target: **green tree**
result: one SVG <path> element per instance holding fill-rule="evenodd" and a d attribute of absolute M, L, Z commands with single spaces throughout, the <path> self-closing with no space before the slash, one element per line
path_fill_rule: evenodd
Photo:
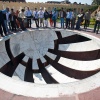
<path fill-rule="evenodd" d="M 100 5 L 100 0 L 92 0 L 92 4 L 95 5 Z"/>

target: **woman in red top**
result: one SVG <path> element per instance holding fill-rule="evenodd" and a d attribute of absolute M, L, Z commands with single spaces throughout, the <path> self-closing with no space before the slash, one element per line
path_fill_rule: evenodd
<path fill-rule="evenodd" d="M 49 15 L 50 21 L 49 19 L 50 23 L 51 28 L 53 25 L 52 15 L 52 11 L 50 11 Z"/>

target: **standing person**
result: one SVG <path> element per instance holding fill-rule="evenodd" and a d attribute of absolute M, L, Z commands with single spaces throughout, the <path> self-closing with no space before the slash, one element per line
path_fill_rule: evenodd
<path fill-rule="evenodd" d="M 28 23 L 24 23 L 25 18 L 26 18 L 24 13 L 24 9 L 21 9 L 21 11 L 18 15 L 18 19 L 20 23 L 20 26 L 22 30 L 25 30 L 27 25 L 26 24 Z"/>
<path fill-rule="evenodd" d="M 4 37 L 3 33 L 3 31 L 5 35 L 7 35 L 5 24 L 4 25 L 4 20 L 3 11 L 0 10 L 0 33 L 2 37 Z M 3 27 L 3 30 L 2 29 Z"/>
<path fill-rule="evenodd" d="M 53 25 L 52 15 L 52 11 L 50 11 L 49 16 L 50 20 L 49 18 L 50 23 L 50 27 L 54 26 Z"/>
<path fill-rule="evenodd" d="M 27 19 L 28 24 L 28 28 L 31 28 L 31 24 L 32 12 L 28 6 L 26 12 L 25 10 L 25 15 Z"/>
<path fill-rule="evenodd" d="M 44 28 L 44 21 L 43 23 L 44 14 L 44 10 L 43 12 L 42 7 L 40 7 L 40 11 L 38 12 L 39 16 L 40 27 L 42 27 L 43 26 Z"/>
<path fill-rule="evenodd" d="M 3 14 L 5 27 L 6 29 L 7 34 L 8 32 L 8 26 L 7 17 L 9 16 L 6 15 L 9 10 L 9 8 L 7 7 L 5 12 Z"/>
<path fill-rule="evenodd" d="M 8 32 L 7 21 L 6 14 L 7 13 L 3 13 L 4 21 L 5 26 L 6 30 L 7 34 Z"/>
<path fill-rule="evenodd" d="M 47 9 L 45 9 L 44 16 L 45 27 L 47 28 L 48 27 L 48 23 L 49 13 L 48 14 Z"/>
<path fill-rule="evenodd" d="M 37 8 L 36 7 L 34 12 L 33 12 L 35 23 L 37 28 L 39 28 L 39 16 Z"/>
<path fill-rule="evenodd" d="M 18 20 L 18 16 L 20 12 L 19 9 L 18 11 L 17 9 L 15 14 L 17 18 L 16 20 L 16 24 L 17 28 L 20 28 L 20 22 Z"/>
<path fill-rule="evenodd" d="M 98 23 L 100 26 L 100 9 L 99 9 L 96 15 L 96 21 L 94 27 L 94 31 L 93 32 L 95 33 Z"/>
<path fill-rule="evenodd" d="M 6 16 L 7 20 L 7 21 L 8 30 L 11 30 L 11 25 L 9 17 L 10 13 L 11 14 L 9 10 L 9 8 L 7 8 Z"/>
<path fill-rule="evenodd" d="M 17 18 L 15 14 L 14 9 L 11 9 L 11 14 L 9 16 L 11 24 L 12 30 L 12 31 L 16 31 L 16 27 L 17 29 L 16 24 L 16 20 Z"/>
<path fill-rule="evenodd" d="M 79 30 L 80 28 L 81 23 L 83 20 L 84 15 L 83 8 L 78 15 L 78 19 L 76 25 L 76 30 Z"/>
<path fill-rule="evenodd" d="M 76 9 L 74 9 L 73 11 L 72 9 L 72 14 L 71 25 L 71 29 L 74 29 L 75 28 L 76 16 L 77 16 Z"/>
<path fill-rule="evenodd" d="M 70 22 L 72 18 L 72 13 L 71 9 L 69 9 L 66 14 L 66 28 L 70 28 Z"/>
<path fill-rule="evenodd" d="M 64 10 L 63 9 L 62 7 L 61 10 L 59 14 L 61 23 L 61 28 L 64 28 L 64 19 L 66 16 L 66 14 Z"/>
<path fill-rule="evenodd" d="M 85 13 L 84 17 L 85 21 L 84 25 L 84 29 L 87 29 L 88 26 L 90 21 L 91 16 L 90 9 Z"/>
<path fill-rule="evenodd" d="M 52 19 L 54 23 L 54 29 L 56 26 L 56 22 L 58 15 L 56 8 L 54 8 L 52 15 Z"/>

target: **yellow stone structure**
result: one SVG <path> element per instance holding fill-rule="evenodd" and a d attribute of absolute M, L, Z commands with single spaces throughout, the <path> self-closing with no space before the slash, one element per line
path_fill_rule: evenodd
<path fill-rule="evenodd" d="M 80 4 L 82 5 L 77 4 L 79 5 L 75 4 L 55 4 L 51 3 L 53 4 L 49 3 L 41 3 L 27 2 L 28 3 L 24 2 L 19 2 L 21 3 L 17 2 L 9 2 L 11 3 L 7 2 L 4 2 L 0 1 L 0 9 L 5 9 L 6 7 L 13 8 L 16 10 L 22 9 L 23 8 L 29 6 L 31 10 L 34 10 L 34 8 L 38 8 L 39 10 L 40 7 L 45 8 L 47 8 L 47 10 L 51 10 L 51 9 L 56 7 L 57 8 L 59 9 L 63 7 L 65 9 L 70 9 L 68 8 L 74 9 L 75 7 L 77 11 L 80 11 L 80 9 L 87 9 L 91 7 L 90 5 L 84 5 Z"/>

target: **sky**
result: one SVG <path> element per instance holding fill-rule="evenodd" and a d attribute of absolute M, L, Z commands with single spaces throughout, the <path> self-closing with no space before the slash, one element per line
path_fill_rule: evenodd
<path fill-rule="evenodd" d="M 75 2 L 80 3 L 81 2 L 83 4 L 88 3 L 86 4 L 91 4 L 92 2 L 92 0 L 68 0 L 72 3 Z M 54 1 L 65 1 L 63 0 L 34 0 L 34 2 L 41 2 Z M 26 2 L 33 2 L 33 0 L 26 0 Z"/>

